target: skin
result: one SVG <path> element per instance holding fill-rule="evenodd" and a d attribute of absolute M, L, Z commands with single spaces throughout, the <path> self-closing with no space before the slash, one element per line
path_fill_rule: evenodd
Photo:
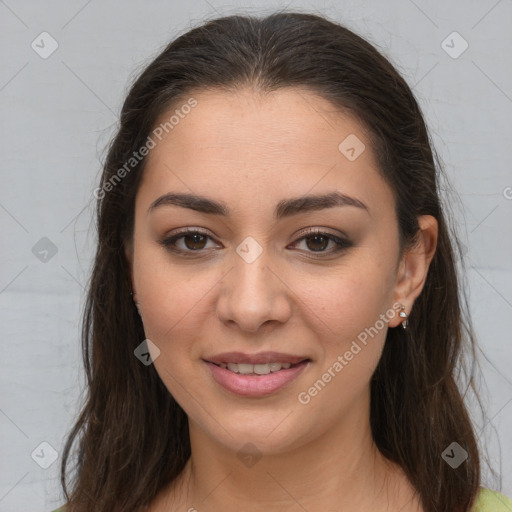
<path fill-rule="evenodd" d="M 307 90 L 290 88 L 264 95 L 249 88 L 231 94 L 213 90 L 196 92 L 197 106 L 151 150 L 137 196 L 133 245 L 127 246 L 132 282 L 147 337 L 162 351 L 153 363 L 163 382 L 188 415 L 192 455 L 179 479 L 162 490 L 148 509 L 152 512 L 175 510 L 220 511 L 382 510 L 421 511 L 412 486 L 400 469 L 382 456 L 373 442 L 369 421 L 369 382 L 379 360 L 388 328 L 400 328 L 401 319 L 396 313 L 331 381 L 305 405 L 298 401 L 298 394 L 309 389 L 362 332 L 399 301 L 408 314 L 422 289 L 437 241 L 437 222 L 430 216 L 420 217 L 420 243 L 401 255 L 392 191 L 381 176 L 365 129 L 356 119 L 335 109 L 330 103 Z M 214 382 L 202 358 L 227 351 L 254 353 L 271 350 L 308 357 L 313 361 L 297 379 L 275 394 L 262 398 L 248 398 L 232 394 Z M 368 209 L 344 206 L 303 213 L 276 221 L 273 217 L 274 206 L 282 199 L 337 191 L 362 201 Z M 223 202 L 233 211 L 228 218 L 176 206 L 163 206 L 147 214 L 152 201 L 168 192 L 195 193 Z M 206 230 L 210 239 L 181 238 L 176 245 L 193 255 L 189 258 L 169 252 L 158 241 L 186 227 Z M 334 253 L 335 242 L 303 238 L 303 228 L 317 228 L 334 235 L 348 237 L 353 245 Z M 337 147 L 349 134 L 355 134 L 367 148 L 352 162 Z M 238 255 L 236 247 L 249 235 L 262 247 L 262 254 L 250 264 Z M 245 466 L 236 455 L 250 441 L 262 456 L 252 467 Z"/>

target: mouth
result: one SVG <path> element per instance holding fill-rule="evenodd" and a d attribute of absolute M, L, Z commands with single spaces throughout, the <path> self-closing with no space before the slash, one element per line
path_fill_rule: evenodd
<path fill-rule="evenodd" d="M 254 363 L 238 363 L 222 360 L 217 362 L 207 360 L 203 360 L 210 371 L 210 375 L 216 383 L 226 390 L 237 395 L 249 398 L 263 397 L 275 394 L 292 384 L 312 363 L 311 358 L 295 358 L 294 362 L 286 361 L 276 361 L 272 359 L 267 362 Z"/>
<path fill-rule="evenodd" d="M 226 362 L 216 363 L 212 361 L 207 361 L 219 367 L 237 374 L 246 375 L 267 375 L 299 366 L 312 360 L 308 358 L 306 358 L 296 363 L 284 362 L 279 362 L 275 361 L 267 363 L 252 364 L 248 363 L 240 363 Z"/>
<path fill-rule="evenodd" d="M 290 369 L 311 361 L 310 357 L 271 351 L 267 351 L 252 354 L 240 352 L 226 352 L 202 359 L 207 363 L 211 363 L 216 366 L 234 373 L 244 375 L 267 375 L 281 371 Z"/>

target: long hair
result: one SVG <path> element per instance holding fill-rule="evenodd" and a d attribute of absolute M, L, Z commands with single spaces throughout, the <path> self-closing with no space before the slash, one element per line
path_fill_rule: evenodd
<path fill-rule="evenodd" d="M 418 215 L 432 215 L 438 220 L 438 244 L 423 289 L 411 312 L 408 329 L 389 329 L 381 358 L 371 381 L 371 430 L 377 447 L 389 459 L 400 465 L 417 491 L 426 512 L 466 512 L 474 501 L 480 482 L 480 463 L 476 436 L 457 380 L 466 354 L 474 356 L 476 346 L 457 265 L 456 238 L 440 200 L 439 180 L 441 171 L 419 106 L 409 86 L 389 61 L 368 42 L 341 25 L 312 14 L 281 12 L 264 17 L 230 16 L 209 21 L 172 41 L 144 70 L 131 87 L 122 108 L 119 128 L 108 150 L 97 198 L 98 244 L 83 317 L 82 344 L 88 392 L 78 418 L 66 441 L 61 468 L 61 481 L 70 512 L 136 512 L 151 502 L 160 490 L 179 475 L 191 454 L 187 416 L 160 380 L 154 367 L 145 367 L 134 355 L 134 349 L 145 339 L 143 325 L 130 296 L 131 284 L 125 249 L 133 237 L 135 198 L 146 161 L 145 157 L 126 166 L 136 151 L 146 144 L 159 116 L 189 99 L 195 91 L 214 88 L 230 92 L 246 86 L 264 92 L 298 86 L 323 97 L 361 121 L 369 131 L 381 174 L 393 191 L 402 250 L 413 245 L 418 234 Z M 441 455 L 455 441 L 469 454 L 466 460 L 455 469 Z M 72 454 L 76 460 L 68 482 L 68 471 Z M 472 372 L 467 384 L 477 394 Z"/>

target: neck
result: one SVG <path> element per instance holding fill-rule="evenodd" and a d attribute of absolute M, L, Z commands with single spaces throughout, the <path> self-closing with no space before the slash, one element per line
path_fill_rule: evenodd
<path fill-rule="evenodd" d="M 192 454 L 181 476 L 173 485 L 173 494 L 180 505 L 179 510 L 215 511 L 234 510 L 276 512 L 284 510 L 335 510 L 342 512 L 357 510 L 393 510 L 414 511 L 422 509 L 413 507 L 413 489 L 400 468 L 385 458 L 374 444 L 367 415 L 361 418 L 359 413 L 346 417 L 342 423 L 318 437 L 285 452 L 249 459 L 215 442 L 193 421 L 189 419 L 189 426 Z"/>

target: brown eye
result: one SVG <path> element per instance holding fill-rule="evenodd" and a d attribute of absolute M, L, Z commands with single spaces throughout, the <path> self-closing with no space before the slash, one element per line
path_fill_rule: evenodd
<path fill-rule="evenodd" d="M 308 253 L 318 253 L 318 257 L 322 257 L 324 255 L 329 255 L 341 251 L 350 247 L 353 245 L 351 241 L 323 231 L 314 230 L 309 232 L 304 236 L 298 239 L 293 245 L 298 245 L 299 243 L 303 243 L 305 247 L 305 251 Z M 332 249 L 326 250 L 332 242 Z"/>
<path fill-rule="evenodd" d="M 206 241 L 207 237 L 201 234 L 189 234 L 182 237 L 184 241 L 185 245 L 188 249 L 195 250 L 203 249 Z"/>
<path fill-rule="evenodd" d="M 209 240 L 213 240 L 211 236 L 201 231 L 193 229 L 188 229 L 159 241 L 159 243 L 163 246 L 170 252 L 185 256 L 199 256 L 208 249 L 207 245 Z M 341 238 L 333 234 L 316 230 L 318 231 L 311 231 L 304 236 L 298 239 L 293 245 L 304 244 L 306 248 L 300 248 L 307 253 L 320 257 L 338 252 L 348 248 L 354 245 L 347 239 Z M 331 245 L 330 250 L 326 250 Z"/>
<path fill-rule="evenodd" d="M 171 252 L 187 255 L 188 254 L 199 253 L 206 249 L 206 244 L 213 238 L 199 230 L 188 229 L 159 241 L 159 243 Z"/>
<path fill-rule="evenodd" d="M 321 235 L 312 235 L 305 238 L 307 247 L 313 251 L 321 251 L 325 249 L 328 245 L 330 240 L 326 237 Z"/>

